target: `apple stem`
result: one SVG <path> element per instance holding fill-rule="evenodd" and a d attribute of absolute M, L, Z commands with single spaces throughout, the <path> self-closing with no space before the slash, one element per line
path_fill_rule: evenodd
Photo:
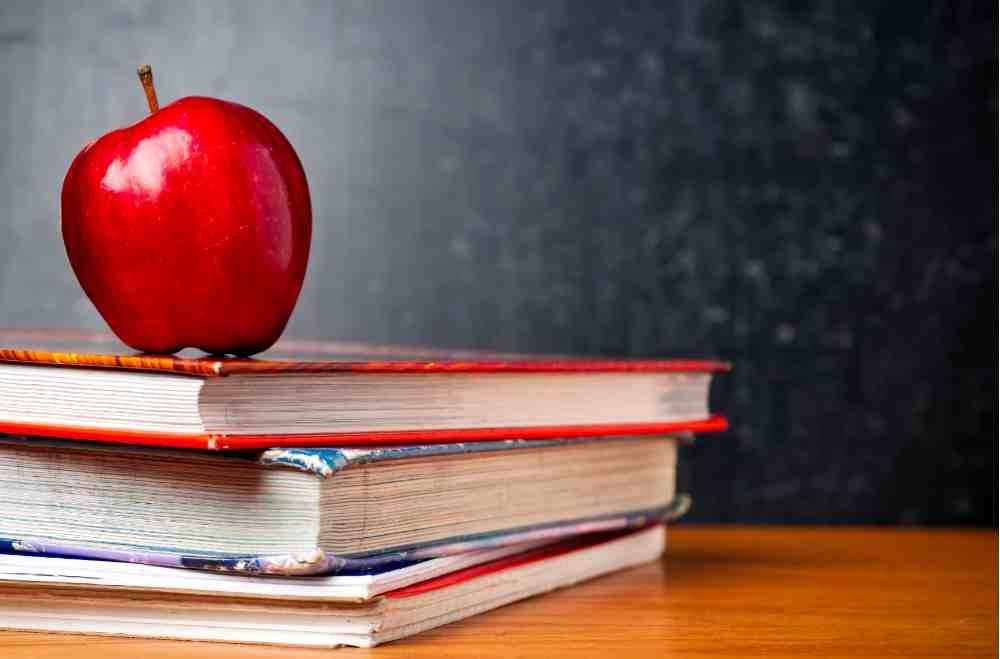
<path fill-rule="evenodd" d="M 159 110 L 159 105 L 153 81 L 153 76 L 151 66 L 146 64 L 139 67 L 137 71 L 139 78 L 146 95 L 151 115 Z"/>

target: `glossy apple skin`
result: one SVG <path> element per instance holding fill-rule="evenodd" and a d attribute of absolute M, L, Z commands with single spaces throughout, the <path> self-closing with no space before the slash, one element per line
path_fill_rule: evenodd
<path fill-rule="evenodd" d="M 189 346 L 214 354 L 250 355 L 269 348 L 281 335 L 298 298 L 306 270 L 311 238 L 311 203 L 304 170 L 290 143 L 270 121 L 250 108 L 216 99 L 189 96 L 162 108 L 132 126 L 109 133 L 86 146 L 70 165 L 62 189 L 62 232 L 69 261 L 84 290 L 116 335 L 128 345 L 143 352 L 172 353 Z"/>

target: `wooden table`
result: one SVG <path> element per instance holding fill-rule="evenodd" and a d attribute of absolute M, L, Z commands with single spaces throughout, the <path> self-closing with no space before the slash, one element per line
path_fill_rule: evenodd
<path fill-rule="evenodd" d="M 998 537 L 996 531 L 828 529 L 681 526 L 671 531 L 665 560 L 533 599 L 372 650 L 340 649 L 335 656 L 421 657 L 551 657 L 555 656 L 638 657 L 768 656 L 772 657 L 895 656 L 998 656 Z M 241 658 L 315 656 L 331 651 L 215 644 L 0 632 L 1 657 L 155 658 L 208 656 Z"/>

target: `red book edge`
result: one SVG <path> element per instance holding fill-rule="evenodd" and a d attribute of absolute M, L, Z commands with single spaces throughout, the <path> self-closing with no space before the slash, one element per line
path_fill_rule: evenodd
<path fill-rule="evenodd" d="M 333 359 L 329 360 L 203 358 L 189 358 L 166 355 L 128 355 L 54 351 L 0 347 L 0 362 L 31 364 L 57 367 L 90 368 L 166 372 L 205 377 L 236 375 L 288 373 L 576 373 L 682 372 L 703 373 L 725 372 L 732 369 L 729 363 L 710 360 L 648 360 L 571 358 L 554 360 L 525 357 L 511 361 L 477 360 L 363 360 L 349 361 Z"/>
<path fill-rule="evenodd" d="M 342 446 L 384 444 L 417 444 L 514 439 L 545 439 L 596 436 L 670 434 L 682 432 L 716 432 L 726 430 L 729 424 L 723 416 L 713 416 L 703 420 L 663 423 L 558 426 L 514 428 L 487 428 L 422 431 L 396 431 L 361 433 L 341 433 L 298 435 L 239 435 L 183 434 L 149 431 L 133 431 L 0 421 L 0 433 L 139 445 L 192 449 L 221 450 L 261 449 L 279 447 Z"/>
<path fill-rule="evenodd" d="M 651 528 L 654 525 L 624 535 L 615 533 L 610 536 L 603 534 L 596 538 L 590 537 L 579 538 L 553 546 L 541 548 L 503 558 L 487 563 L 466 568 L 392 591 L 387 592 L 384 596 L 388 598 L 404 598 L 422 594 L 455 585 L 491 574 L 587 549 Z"/>
<path fill-rule="evenodd" d="M 203 377 L 265 373 L 320 373 L 343 372 L 386 373 L 505 373 L 696 372 L 707 373 L 731 371 L 730 363 L 716 360 L 617 359 L 490 352 L 470 350 L 453 350 L 417 347 L 373 345 L 351 342 L 333 342 L 284 339 L 269 351 L 250 359 L 229 358 L 205 355 L 200 356 L 160 355 L 132 353 L 111 335 L 93 332 L 42 330 L 0 330 L 0 362 L 83 368 L 103 368 L 177 373 Z"/>
<path fill-rule="evenodd" d="M 378 345 L 346 341 L 318 341 L 298 339 L 282 339 L 270 349 L 252 359 L 241 359 L 206 355 L 155 355 L 132 352 L 111 334 L 78 330 L 0 329 L 0 362 L 38 364 L 51 366 L 161 371 L 206 377 L 259 373 L 327 373 L 334 372 L 395 373 L 575 373 L 614 373 L 640 371 L 715 373 L 732 369 L 729 363 L 716 360 L 679 359 L 614 359 L 434 348 L 418 346 Z"/>

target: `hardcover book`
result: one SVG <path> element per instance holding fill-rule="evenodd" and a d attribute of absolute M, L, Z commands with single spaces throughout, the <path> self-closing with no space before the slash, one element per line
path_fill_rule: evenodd
<path fill-rule="evenodd" d="M 628 529 L 683 513 L 686 499 L 675 494 L 676 440 L 668 438 L 616 438 L 480 442 L 370 448 L 271 449 L 254 453 L 227 454 L 5 436 L 0 439 L 0 545 L 0 551 L 32 555 L 73 556 L 242 573 L 307 574 L 350 571 L 523 542 L 547 540 L 588 532 Z"/>
<path fill-rule="evenodd" d="M 709 413 L 708 396 L 712 376 L 730 368 L 723 362 L 688 360 L 609 360 L 360 345 L 286 340 L 258 359 L 238 359 L 190 354 L 162 356 L 131 353 L 109 335 L 72 332 L 10 331 L 0 332 L 0 432 L 90 440 L 218 450 L 273 447 L 445 442 L 711 431 L 725 429 L 725 419 Z"/>
<path fill-rule="evenodd" d="M 370 647 L 453 622 L 515 601 L 659 558 L 665 546 L 664 527 L 656 525 L 630 532 L 579 537 L 551 545 L 522 549 L 516 553 L 488 552 L 386 570 L 361 579 L 349 576 L 276 580 L 215 575 L 182 574 L 172 569 L 74 560 L 0 556 L 0 628 L 178 639 L 327 647 L 342 645 Z"/>

